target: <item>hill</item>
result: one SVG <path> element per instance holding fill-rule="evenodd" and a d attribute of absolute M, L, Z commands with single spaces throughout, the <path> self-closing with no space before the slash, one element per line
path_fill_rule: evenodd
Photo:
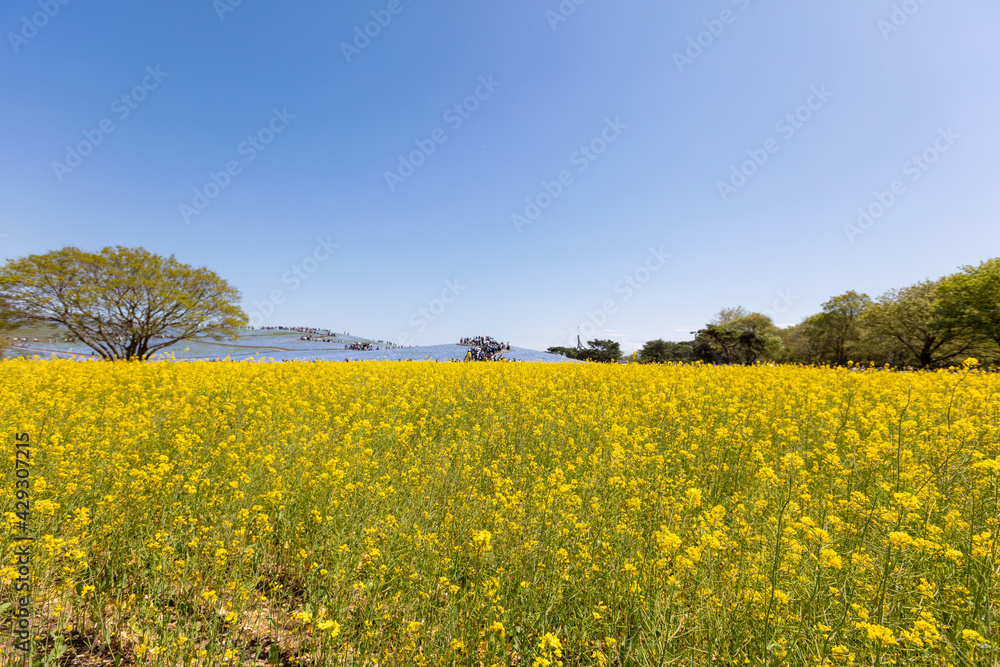
<path fill-rule="evenodd" d="M 174 345 L 155 355 L 154 359 L 173 359 L 181 361 L 229 359 L 235 361 L 254 359 L 265 361 L 350 361 L 377 360 L 410 361 L 420 360 L 443 361 L 462 361 L 469 350 L 468 346 L 449 344 L 387 349 L 385 343 L 363 337 L 337 334 L 334 342 L 301 340 L 303 333 L 290 330 L 243 330 L 235 340 L 218 342 L 207 340 L 190 341 Z M 65 330 L 53 328 L 27 327 L 15 330 L 11 335 L 22 340 L 6 352 L 6 358 L 39 356 L 45 358 L 96 357 L 91 349 L 79 342 L 67 342 Z M 516 347 L 503 355 L 505 359 L 513 361 L 567 362 L 571 360 L 550 353 Z M 348 349 L 351 344 L 367 344 L 380 348 L 367 351 Z"/>

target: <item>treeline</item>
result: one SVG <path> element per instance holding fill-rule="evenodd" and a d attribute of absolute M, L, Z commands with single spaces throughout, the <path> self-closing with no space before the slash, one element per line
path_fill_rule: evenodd
<path fill-rule="evenodd" d="M 874 300 L 866 294 L 850 291 L 830 299 L 822 305 L 822 310 L 794 326 L 780 330 L 767 315 L 747 311 L 740 307 L 723 310 L 688 342 L 648 341 L 635 356 L 635 360 L 644 363 L 685 362 L 700 361 L 716 364 L 750 364 L 763 361 L 791 363 L 889 365 L 896 367 L 931 368 L 957 365 L 971 356 L 985 365 L 1000 365 L 1000 257 L 944 277 L 889 291 Z"/>
<path fill-rule="evenodd" d="M 583 361 L 589 361 L 605 363 L 614 363 L 620 361 L 622 357 L 622 352 L 619 343 L 609 340 L 593 340 L 588 342 L 588 348 L 549 347 L 548 352 Z"/>

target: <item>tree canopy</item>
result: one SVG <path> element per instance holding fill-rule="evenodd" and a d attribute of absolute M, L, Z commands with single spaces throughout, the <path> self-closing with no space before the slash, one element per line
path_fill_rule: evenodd
<path fill-rule="evenodd" d="M 714 363 L 735 364 L 752 364 L 763 357 L 772 356 L 782 348 L 782 342 L 778 334 L 778 330 L 771 318 L 760 313 L 749 313 L 741 307 L 722 310 L 704 329 L 697 331 L 693 347 L 694 356 L 701 360 Z"/>
<path fill-rule="evenodd" d="M 995 258 L 976 266 L 966 266 L 961 271 L 942 280 L 938 290 L 938 299 L 934 305 L 936 313 L 942 320 L 973 331 L 975 334 L 1000 346 L 1000 258 Z"/>
<path fill-rule="evenodd" d="M 33 255 L 8 261 L 0 271 L 1 300 L 6 317 L 13 324 L 46 323 L 61 325 L 106 360 L 144 359 L 153 353 L 183 340 L 206 336 L 218 340 L 235 336 L 238 328 L 247 324 L 247 317 L 239 306 L 240 293 L 211 270 L 184 265 L 173 257 L 165 258 L 143 249 L 117 246 L 93 253 L 70 247 L 40 255 Z"/>
<path fill-rule="evenodd" d="M 699 330 L 693 342 L 677 343 L 657 339 L 646 342 L 636 355 L 641 363 L 696 360 L 718 364 L 746 364 L 761 361 L 846 365 L 850 363 L 928 368 L 956 365 L 971 357 L 987 365 L 1000 366 L 1000 257 L 962 268 L 954 274 L 935 280 L 928 280 L 904 288 L 889 290 L 874 300 L 864 293 L 849 291 L 831 298 L 822 304 L 822 310 L 787 328 L 778 329 L 768 316 L 739 307 L 724 308 Z"/>
<path fill-rule="evenodd" d="M 824 303 L 822 312 L 807 318 L 800 324 L 780 332 L 787 348 L 782 360 L 843 365 L 851 361 L 859 363 L 930 368 L 956 364 L 971 356 L 991 364 L 1000 363 L 1000 259 L 993 259 L 976 266 L 967 266 L 957 273 L 937 280 L 927 280 L 904 288 L 889 290 L 873 301 L 863 294 L 848 292 Z"/>
<path fill-rule="evenodd" d="M 693 351 L 691 342 L 684 343 L 670 342 L 658 339 L 646 343 L 638 352 L 638 359 L 640 363 L 688 362 L 693 360 Z"/>
<path fill-rule="evenodd" d="M 935 308 L 935 302 L 939 296 L 940 281 L 925 281 L 909 287 L 887 292 L 866 310 L 863 324 L 869 337 L 877 337 L 883 345 L 896 346 L 907 363 L 925 368 L 949 362 L 970 350 L 975 342 L 970 327 L 959 320 L 942 317 Z"/>
<path fill-rule="evenodd" d="M 587 348 L 581 349 L 565 347 L 551 347 L 546 351 L 579 360 L 607 363 L 617 363 L 622 357 L 620 344 L 611 340 L 590 340 Z"/>
<path fill-rule="evenodd" d="M 867 294 L 860 294 L 854 291 L 850 291 L 844 294 L 834 297 L 822 304 L 823 311 L 807 319 L 804 334 L 812 340 L 814 348 L 823 359 L 837 365 L 846 364 L 850 359 L 850 354 L 860 335 L 859 321 L 872 303 Z"/>

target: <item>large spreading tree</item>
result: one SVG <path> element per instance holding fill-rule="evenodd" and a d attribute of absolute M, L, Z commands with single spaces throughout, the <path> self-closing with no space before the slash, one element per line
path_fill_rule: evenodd
<path fill-rule="evenodd" d="M 860 339 L 859 321 L 872 302 L 868 295 L 851 291 L 832 298 L 822 305 L 823 311 L 806 319 L 803 334 L 810 339 L 811 346 L 817 353 L 818 360 L 831 362 L 836 365 L 844 365 L 850 360 L 855 344 Z"/>
<path fill-rule="evenodd" d="M 161 257 L 143 248 L 106 247 L 98 253 L 86 252 L 74 247 L 8 261 L 0 271 L 0 287 L 6 318 L 16 324 L 48 323 L 62 326 L 106 360 L 146 359 L 150 355 L 180 341 L 203 337 L 219 340 L 236 335 L 237 329 L 247 323 L 247 317 L 239 306 L 240 292 L 207 268 L 195 268 L 170 257 Z"/>
<path fill-rule="evenodd" d="M 617 363 L 622 357 L 620 344 L 611 340 L 592 340 L 588 342 L 588 348 L 581 349 L 562 347 L 550 347 L 547 351 L 553 354 L 558 354 L 573 359 L 606 363 Z"/>
<path fill-rule="evenodd" d="M 906 288 L 888 291 L 866 309 L 861 321 L 862 328 L 872 341 L 871 348 L 882 346 L 894 357 L 922 368 L 940 366 L 962 358 L 974 348 L 977 338 L 974 328 L 960 318 L 943 316 L 935 305 L 940 298 L 942 280 L 921 282 Z"/>
<path fill-rule="evenodd" d="M 990 340 L 1000 347 L 1000 258 L 995 258 L 984 262 L 977 266 L 966 266 L 960 272 L 945 278 L 939 286 L 938 299 L 934 305 L 935 314 L 945 321 L 955 326 L 965 326 L 983 339 Z"/>
<path fill-rule="evenodd" d="M 760 313 L 750 313 L 741 307 L 722 309 L 704 329 L 697 331 L 693 346 L 693 354 L 697 358 L 710 363 L 725 364 L 752 364 L 763 358 L 771 358 L 781 350 L 783 346 L 776 327 L 770 317 Z"/>

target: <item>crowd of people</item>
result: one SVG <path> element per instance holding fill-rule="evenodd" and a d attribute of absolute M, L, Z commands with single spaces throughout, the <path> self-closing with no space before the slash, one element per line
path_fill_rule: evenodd
<path fill-rule="evenodd" d="M 295 332 L 303 334 L 302 340 L 318 340 L 324 337 L 336 337 L 338 334 L 327 329 L 314 327 L 292 326 L 266 326 L 256 327 L 248 326 L 247 330 L 274 331 L 284 331 Z M 349 333 L 344 333 L 343 336 L 349 336 Z"/>
<path fill-rule="evenodd" d="M 285 326 L 265 326 L 257 327 L 249 326 L 245 328 L 249 330 L 272 331 L 291 331 L 306 334 L 318 334 L 323 332 L 330 333 L 328 330 L 314 327 L 305 327 L 297 326 L 293 327 Z"/>
<path fill-rule="evenodd" d="M 43 344 L 76 343 L 82 342 L 78 338 L 71 336 L 63 336 L 57 339 L 49 338 L 43 341 L 37 338 L 17 337 L 5 338 L 6 342 L 12 347 L 27 349 L 33 349 L 36 344 Z M 93 354 L 90 352 L 83 352 L 83 354 Z"/>
<path fill-rule="evenodd" d="M 465 361 L 502 361 L 502 352 L 509 352 L 511 348 L 509 343 L 501 343 L 488 336 L 479 336 L 460 339 L 460 345 L 470 346 L 471 350 L 467 353 Z"/>
<path fill-rule="evenodd" d="M 326 332 L 302 335 L 299 340 L 303 341 L 322 342 L 328 343 L 331 342 L 338 342 L 336 333 Z"/>
<path fill-rule="evenodd" d="M 372 343 L 366 342 L 350 342 L 345 347 L 346 350 L 359 351 L 376 351 L 382 349 Z"/>
<path fill-rule="evenodd" d="M 344 350 L 359 351 L 379 351 L 383 349 L 393 349 L 401 347 L 386 341 L 380 340 L 373 342 L 345 342 L 342 337 L 350 337 L 350 332 L 339 334 L 326 329 L 310 327 L 271 326 L 273 327 L 259 327 L 258 330 L 267 330 L 296 332 L 301 334 L 300 341 L 331 343 L 345 343 Z"/>

